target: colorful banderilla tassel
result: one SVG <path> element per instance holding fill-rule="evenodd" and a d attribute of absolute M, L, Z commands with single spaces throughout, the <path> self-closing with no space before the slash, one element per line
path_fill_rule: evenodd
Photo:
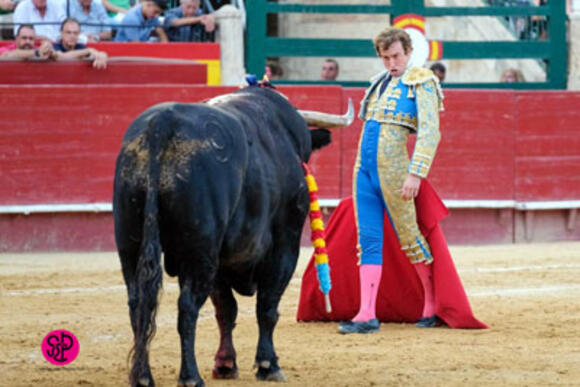
<path fill-rule="evenodd" d="M 314 258 L 320 289 L 324 295 L 326 312 L 331 314 L 331 305 L 329 295 L 331 284 L 328 261 L 328 256 L 326 246 L 324 224 L 320 207 L 317 195 L 318 188 L 315 179 L 306 163 L 302 163 L 309 192 L 310 202 L 310 207 L 309 216 L 311 228 L 311 240 L 314 247 Z"/>

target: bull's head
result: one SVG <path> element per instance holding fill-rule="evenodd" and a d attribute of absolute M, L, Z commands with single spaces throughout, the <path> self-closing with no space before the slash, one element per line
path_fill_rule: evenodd
<path fill-rule="evenodd" d="M 349 97 L 348 107 L 347 112 L 343 115 L 337 115 L 315 111 L 299 110 L 298 111 L 300 114 L 306 121 L 308 125 L 317 127 L 318 128 L 332 128 L 349 126 L 353 122 L 354 118 L 354 109 L 353 104 L 351 99 Z"/>

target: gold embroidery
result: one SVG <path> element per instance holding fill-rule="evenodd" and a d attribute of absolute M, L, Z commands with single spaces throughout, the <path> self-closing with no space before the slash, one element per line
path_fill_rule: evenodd
<path fill-rule="evenodd" d="M 438 99 L 438 111 L 444 111 L 443 102 L 444 97 L 440 85 L 439 80 L 430 69 L 419 67 L 412 67 L 406 71 L 402 78 L 403 83 L 409 86 L 414 86 L 422 84 L 432 80 L 435 84 L 435 88 L 437 93 Z"/>
<path fill-rule="evenodd" d="M 435 76 L 431 70 L 426 68 L 420 67 L 412 67 L 406 71 L 402 78 L 403 83 L 407 85 L 415 85 L 420 84 L 426 82 L 435 78 Z"/>
<path fill-rule="evenodd" d="M 429 245 L 421 233 L 416 222 L 414 202 L 403 200 L 400 191 L 407 174 L 407 168 L 409 164 L 408 154 L 406 145 L 409 133 L 408 129 L 396 124 L 387 123 L 381 126 L 377 157 L 377 166 L 382 194 L 402 248 L 411 262 L 429 261 L 433 259 L 429 253 Z"/>

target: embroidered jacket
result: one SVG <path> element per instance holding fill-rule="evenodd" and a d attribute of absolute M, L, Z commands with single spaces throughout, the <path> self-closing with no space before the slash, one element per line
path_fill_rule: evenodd
<path fill-rule="evenodd" d="M 418 67 L 411 67 L 399 78 L 394 78 L 386 71 L 379 74 L 371 79 L 371 85 L 367 90 L 361 104 L 359 118 L 366 120 L 372 119 L 382 124 L 396 124 L 407 128 L 413 133 L 417 133 L 416 145 L 408 168 L 408 172 L 423 178 L 427 176 L 440 138 L 439 127 L 439 117 L 438 110 L 442 110 L 442 93 L 437 79 L 431 70 Z M 381 96 L 376 95 L 382 82 L 389 82 Z"/>

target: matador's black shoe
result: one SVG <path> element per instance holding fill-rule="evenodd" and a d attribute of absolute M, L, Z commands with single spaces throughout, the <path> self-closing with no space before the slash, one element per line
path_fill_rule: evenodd
<path fill-rule="evenodd" d="M 380 324 L 378 319 L 375 318 L 365 322 L 356 322 L 351 320 L 342 322 L 339 323 L 339 329 L 338 327 L 339 332 L 343 334 L 356 333 L 373 333 L 379 331 Z"/>
<path fill-rule="evenodd" d="M 420 318 L 418 322 L 414 325 L 417 327 L 422 328 L 433 328 L 441 325 L 439 319 L 437 315 L 432 315 L 434 316 Z"/>

